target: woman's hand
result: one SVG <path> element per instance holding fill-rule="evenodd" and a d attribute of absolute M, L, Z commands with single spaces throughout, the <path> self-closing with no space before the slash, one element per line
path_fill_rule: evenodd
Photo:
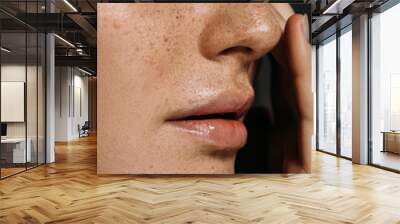
<path fill-rule="evenodd" d="M 311 140 L 313 129 L 313 103 L 311 73 L 311 48 L 309 40 L 308 18 L 304 15 L 294 14 L 292 10 L 288 4 L 274 4 L 274 7 L 278 13 L 283 33 L 280 41 L 272 53 L 274 57 L 280 66 L 278 75 L 274 75 L 272 92 L 274 116 L 273 121 L 273 126 L 276 131 L 273 135 L 273 150 L 282 150 L 283 156 L 283 172 L 289 173 L 310 172 L 311 168 Z"/>

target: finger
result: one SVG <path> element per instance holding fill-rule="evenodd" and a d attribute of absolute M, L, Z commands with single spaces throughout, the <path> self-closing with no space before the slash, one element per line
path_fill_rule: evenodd
<path fill-rule="evenodd" d="M 305 172 L 310 172 L 311 168 L 311 139 L 313 128 L 313 101 L 311 85 L 312 85 L 311 70 L 311 47 L 308 38 L 309 34 L 308 27 L 308 23 L 306 16 L 295 14 L 289 18 L 286 26 L 285 33 L 286 36 L 287 64 L 294 83 L 296 102 L 296 106 L 299 116 L 299 128 L 298 132 L 299 156 L 301 156 L 302 164 Z"/>

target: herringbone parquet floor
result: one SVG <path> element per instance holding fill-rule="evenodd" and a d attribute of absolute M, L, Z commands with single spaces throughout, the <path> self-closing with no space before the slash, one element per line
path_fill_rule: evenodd
<path fill-rule="evenodd" d="M 94 136 L 80 141 L 57 145 L 57 163 L 40 167 L 4 180 L 0 181 L 0 223 L 173 223 L 351 223 L 400 223 L 400 175 L 367 166 L 352 165 L 350 161 L 336 158 L 332 156 L 316 152 L 313 155 L 313 175 L 250 175 L 226 176 L 96 176 L 96 142 Z"/>

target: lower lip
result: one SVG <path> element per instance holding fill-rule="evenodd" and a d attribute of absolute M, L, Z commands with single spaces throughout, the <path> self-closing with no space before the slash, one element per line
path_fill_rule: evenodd
<path fill-rule="evenodd" d="M 236 150 L 244 146 L 246 142 L 247 138 L 247 132 L 246 128 L 242 122 L 234 120 L 220 119 L 207 119 L 203 120 L 189 120 L 169 121 L 174 125 L 178 127 L 182 130 L 191 134 L 198 138 L 203 140 L 219 149 L 224 150 Z"/>

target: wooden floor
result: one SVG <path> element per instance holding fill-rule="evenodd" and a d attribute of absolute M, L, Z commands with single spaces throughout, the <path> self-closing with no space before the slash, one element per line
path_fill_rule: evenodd
<path fill-rule="evenodd" d="M 18 173 L 26 171 L 28 169 L 32 169 L 38 166 L 37 165 L 35 162 L 35 164 L 31 163 L 30 165 L 28 162 L 25 168 L 25 164 L 19 164 L 18 167 L 13 167 L 1 168 L 0 173 L 1 171 L 1 178 L 5 178 L 9 176 L 14 175 Z"/>
<path fill-rule="evenodd" d="M 389 152 L 383 152 L 376 150 L 373 155 L 373 160 L 374 164 L 375 164 L 391 168 L 391 169 L 400 170 L 400 154 L 397 154 Z"/>
<path fill-rule="evenodd" d="M 56 150 L 57 163 L 39 167 L 0 181 L 0 223 L 177 223 L 330 223 L 400 223 L 400 175 L 368 166 L 351 165 L 351 162 L 318 152 L 313 153 L 313 175 L 260 175 L 214 176 L 104 176 L 100 177 L 96 175 L 96 138 L 90 137 L 80 141 L 57 145 Z"/>
<path fill-rule="evenodd" d="M 21 172 L 25 171 L 27 169 L 24 167 L 22 168 L 1 168 L 1 176 L 2 178 L 5 177 Z"/>

